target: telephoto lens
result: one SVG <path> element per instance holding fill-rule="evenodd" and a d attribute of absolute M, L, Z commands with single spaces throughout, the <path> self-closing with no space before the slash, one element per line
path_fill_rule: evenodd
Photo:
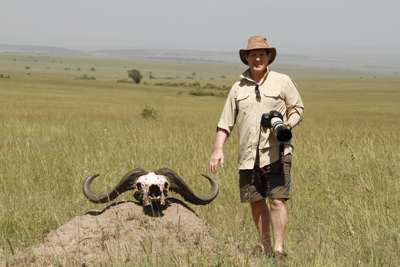
<path fill-rule="evenodd" d="M 274 110 L 269 113 L 264 113 L 262 116 L 261 122 L 261 126 L 265 128 L 270 128 L 275 135 L 279 142 L 287 142 L 291 140 L 292 136 L 291 130 L 283 123 L 283 117 L 281 113 L 277 111 Z"/>

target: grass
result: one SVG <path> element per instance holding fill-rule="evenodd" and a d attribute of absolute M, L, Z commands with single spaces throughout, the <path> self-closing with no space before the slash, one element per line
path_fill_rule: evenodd
<path fill-rule="evenodd" d="M 41 241 L 49 231 L 93 207 L 81 194 L 81 180 L 88 174 L 101 173 L 96 185 L 98 190 L 109 188 L 129 169 L 139 166 L 150 171 L 165 166 L 177 170 L 198 192 L 208 191 L 199 174 L 207 171 L 208 162 L 214 140 L 215 128 L 225 98 L 212 96 L 196 97 L 190 94 L 190 88 L 124 84 L 115 82 L 126 70 L 126 66 L 152 72 L 157 77 L 185 77 L 196 71 L 196 77 L 224 77 L 211 83 L 231 84 L 240 72 L 236 67 L 221 65 L 168 62 L 136 62 L 83 58 L 55 58 L 42 56 L 1 54 L 0 59 L 0 73 L 10 73 L 11 79 L 0 79 L 0 257 L 11 257 L 11 248 L 18 250 Z M 399 266 L 400 236 L 400 181 L 399 125 L 400 79 L 395 77 L 371 77 L 330 75 L 324 76 L 295 76 L 306 106 L 305 120 L 294 132 L 295 151 L 292 183 L 292 198 L 288 204 L 290 216 L 286 240 L 290 266 Z M 205 257 L 195 250 L 189 258 L 177 255 L 163 255 L 160 260 L 143 259 L 144 265 L 152 266 L 160 262 L 167 264 L 188 266 L 192 261 L 201 266 L 247 266 L 249 260 L 233 254 L 230 247 L 249 248 L 257 241 L 248 206 L 239 203 L 238 180 L 236 167 L 237 137 L 234 132 L 225 147 L 226 165 L 217 174 L 221 193 L 210 206 L 193 207 L 207 222 L 218 241 L 218 254 Z M 78 74 L 77 68 L 87 69 L 96 67 L 96 81 L 74 80 Z M 156 111 L 157 120 L 149 120 L 142 115 L 145 110 Z M 31 76 L 25 75 L 25 68 L 29 63 Z M 258 265 L 269 263 L 260 258 Z M 72 70 L 64 72 L 64 66 L 69 66 Z"/>

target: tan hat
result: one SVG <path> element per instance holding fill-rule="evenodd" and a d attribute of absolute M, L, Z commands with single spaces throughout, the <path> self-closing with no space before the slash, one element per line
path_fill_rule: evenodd
<path fill-rule="evenodd" d="M 270 60 L 268 64 L 271 64 L 274 60 L 276 56 L 276 49 L 272 47 L 269 47 L 268 43 L 266 38 L 261 36 L 251 36 L 248 40 L 247 48 L 245 49 L 240 49 L 239 53 L 240 57 L 240 58 L 244 64 L 248 65 L 248 63 L 246 57 L 248 51 L 252 50 L 261 49 L 265 49 L 270 55 Z"/>

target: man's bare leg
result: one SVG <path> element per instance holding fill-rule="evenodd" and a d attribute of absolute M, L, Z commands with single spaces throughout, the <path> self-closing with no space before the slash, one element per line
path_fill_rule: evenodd
<path fill-rule="evenodd" d="M 283 252 L 284 250 L 283 244 L 284 242 L 284 236 L 285 230 L 288 220 L 288 214 L 284 199 L 273 199 L 271 200 L 270 201 L 270 217 L 272 228 L 274 244 L 274 251 L 279 252 Z"/>
<path fill-rule="evenodd" d="M 253 220 L 257 229 L 259 236 L 261 242 L 263 246 L 266 253 L 271 253 L 272 251 L 271 241 L 270 224 L 271 220 L 270 213 L 265 200 L 263 200 L 265 199 L 253 202 L 250 203 L 252 214 Z"/>

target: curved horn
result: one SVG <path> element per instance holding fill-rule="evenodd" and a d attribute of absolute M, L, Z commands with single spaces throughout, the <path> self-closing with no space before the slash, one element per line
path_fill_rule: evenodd
<path fill-rule="evenodd" d="M 206 178 L 210 182 L 211 188 L 211 192 L 207 195 L 203 196 L 199 196 L 194 193 L 188 185 L 184 182 L 182 178 L 178 176 L 175 172 L 167 168 L 163 168 L 154 172 L 158 175 L 164 175 L 168 180 L 170 184 L 170 190 L 180 194 L 185 200 L 192 203 L 196 205 L 205 205 L 211 202 L 217 197 L 219 189 L 218 185 L 215 179 L 206 175 L 202 174 L 202 176 Z"/>
<path fill-rule="evenodd" d="M 135 183 L 138 178 L 139 177 L 148 173 L 148 172 L 140 168 L 135 168 L 126 174 L 114 188 L 110 192 L 97 195 L 91 189 L 91 184 L 95 178 L 99 176 L 99 174 L 94 175 L 86 177 L 83 182 L 83 193 L 91 202 L 96 203 L 105 203 L 110 201 L 114 199 L 124 192 L 131 189 L 135 189 Z"/>

